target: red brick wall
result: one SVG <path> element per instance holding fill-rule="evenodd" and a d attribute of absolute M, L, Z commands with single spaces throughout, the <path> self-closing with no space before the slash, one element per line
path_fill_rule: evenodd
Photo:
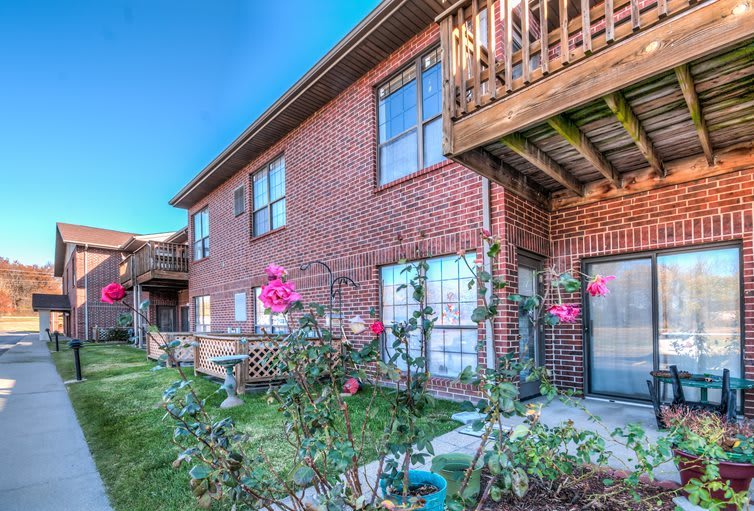
<path fill-rule="evenodd" d="M 715 242 L 738 241 L 742 242 L 744 294 L 745 372 L 747 377 L 754 378 L 754 254 L 752 221 L 754 201 L 754 168 L 748 170 L 680 185 L 671 186 L 627 197 L 564 210 L 552 214 L 551 221 L 552 250 L 553 262 L 559 267 L 580 269 L 582 258 L 682 247 L 692 247 Z M 583 389 L 582 326 L 578 324 L 571 327 L 558 328 L 550 343 L 556 376 L 559 382 Z M 754 401 L 749 397 L 746 404 L 747 414 L 754 414 Z M 574 301 L 581 301 L 581 296 L 573 296 Z"/>
<path fill-rule="evenodd" d="M 476 250 L 482 214 L 480 177 L 457 164 L 444 162 L 383 187 L 377 185 L 375 87 L 399 69 L 438 41 L 437 28 L 433 26 L 412 40 L 382 64 L 363 77 L 338 97 L 191 209 L 190 215 L 209 205 L 211 252 L 210 258 L 190 263 L 190 296 L 211 295 L 212 330 L 223 332 L 229 327 L 241 327 L 243 331 L 253 330 L 254 302 L 252 288 L 265 283 L 264 269 L 271 261 L 287 267 L 306 300 L 326 301 L 325 279 L 318 267 L 313 267 L 305 276 L 296 269 L 307 261 L 324 260 L 338 274 L 347 274 L 360 284 L 358 291 L 345 291 L 346 317 L 356 314 L 368 317 L 370 307 L 379 308 L 379 266 L 428 255 L 452 254 L 461 249 Z M 285 154 L 286 177 L 287 226 L 255 239 L 250 236 L 250 174 L 280 154 Z M 234 292 L 247 291 L 248 322 L 234 322 Z M 247 187 L 247 212 L 237 217 L 233 213 L 233 190 L 243 184 Z M 443 382 L 443 391 L 460 392 L 458 388 Z"/>
<path fill-rule="evenodd" d="M 108 284 L 119 281 L 119 264 L 122 259 L 122 253 L 118 251 L 94 248 L 85 249 L 79 245 L 65 268 L 66 280 L 72 284 L 69 288 L 69 298 L 72 306 L 71 323 L 72 332 L 68 334 L 83 339 L 91 338 L 93 328 L 97 326 L 105 328 L 117 326 L 117 316 L 127 310 L 124 306 L 116 304 L 112 305 L 100 302 L 101 289 Z M 88 302 L 88 332 L 86 332 L 86 306 Z M 88 285 L 88 294 L 86 289 Z"/>

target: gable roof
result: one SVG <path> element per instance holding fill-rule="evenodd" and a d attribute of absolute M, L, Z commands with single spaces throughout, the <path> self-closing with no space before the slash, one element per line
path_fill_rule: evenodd
<path fill-rule="evenodd" d="M 448 0 L 384 0 L 369 14 L 235 140 L 175 195 L 169 202 L 173 206 L 188 209 L 299 125 L 414 36 L 434 22 L 436 16 L 448 8 Z"/>
<path fill-rule="evenodd" d="M 68 295 L 46 294 L 32 294 L 32 307 L 34 311 L 42 310 L 61 311 L 70 311 L 70 303 Z"/>
<path fill-rule="evenodd" d="M 116 250 L 129 241 L 136 234 L 75 224 L 60 223 L 56 223 L 56 238 L 54 275 L 58 277 L 62 276 L 65 264 L 66 244 L 82 245 L 97 248 L 102 248 Z"/>

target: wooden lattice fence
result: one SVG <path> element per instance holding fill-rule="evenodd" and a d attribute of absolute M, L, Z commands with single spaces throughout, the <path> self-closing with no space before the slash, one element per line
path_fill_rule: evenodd
<path fill-rule="evenodd" d="M 159 348 L 163 342 L 170 342 L 176 339 L 183 340 L 182 345 L 174 350 L 174 357 L 178 363 L 183 364 L 194 363 L 195 351 L 195 338 L 194 334 L 186 332 L 163 332 L 157 333 L 151 332 L 147 334 L 146 350 L 148 359 L 156 360 L 165 352 Z"/>
<path fill-rule="evenodd" d="M 210 359 L 214 357 L 241 354 L 248 354 L 250 358 L 234 368 L 234 375 L 238 383 L 239 392 L 244 392 L 247 387 L 261 387 L 284 379 L 287 375 L 280 370 L 280 348 L 285 340 L 271 340 L 259 335 L 215 335 L 195 334 L 195 347 L 194 364 L 195 372 L 222 378 L 226 375 L 224 368 L 211 362 Z"/>

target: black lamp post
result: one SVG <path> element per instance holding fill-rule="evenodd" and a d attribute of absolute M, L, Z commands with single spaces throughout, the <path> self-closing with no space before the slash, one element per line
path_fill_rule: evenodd
<path fill-rule="evenodd" d="M 59 334 L 56 330 L 55 334 L 55 338 L 56 352 L 59 352 Z"/>
<path fill-rule="evenodd" d="M 82 381 L 81 367 L 79 350 L 83 346 L 83 342 L 77 339 L 73 339 L 68 343 L 69 347 L 73 350 L 74 354 L 74 359 L 76 378 L 77 381 Z"/>

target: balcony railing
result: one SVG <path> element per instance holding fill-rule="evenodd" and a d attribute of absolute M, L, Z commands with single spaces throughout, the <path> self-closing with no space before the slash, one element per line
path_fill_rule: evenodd
<path fill-rule="evenodd" d="M 588 0 L 572 2 L 565 0 L 463 0 L 452 6 L 440 16 L 446 87 L 445 103 L 449 108 L 449 118 L 458 119 L 498 99 L 502 98 L 635 34 L 663 20 L 679 14 L 694 4 L 694 0 L 606 0 L 600 3 Z"/>
<path fill-rule="evenodd" d="M 149 242 L 121 262 L 119 270 L 121 283 L 133 282 L 143 276 L 152 273 L 157 278 L 163 278 L 168 276 L 172 273 L 187 274 L 189 265 L 188 250 L 187 245 L 181 244 L 158 242 Z"/>

